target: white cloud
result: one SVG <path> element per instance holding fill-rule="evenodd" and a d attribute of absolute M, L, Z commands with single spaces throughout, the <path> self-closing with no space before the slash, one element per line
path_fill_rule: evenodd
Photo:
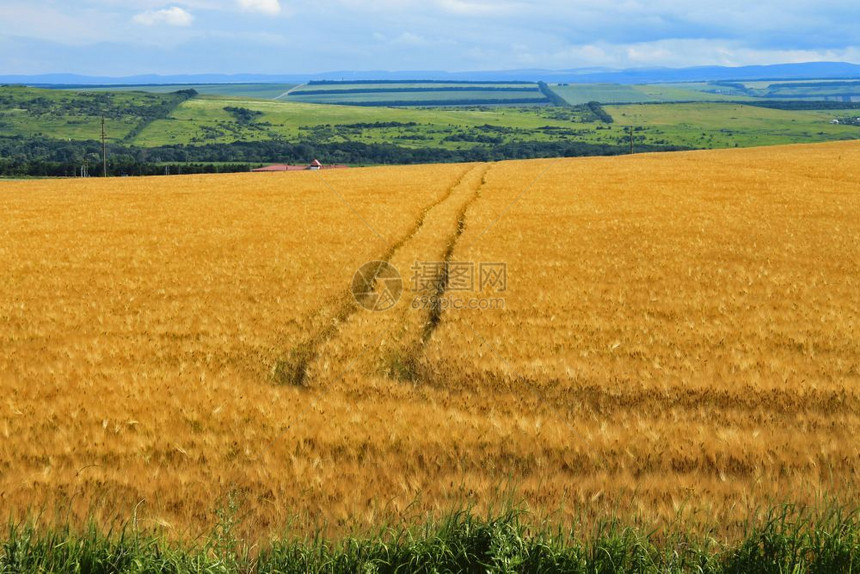
<path fill-rule="evenodd" d="M 532 55 L 541 62 L 541 67 L 552 69 L 566 69 L 596 67 L 620 69 L 664 66 L 677 68 L 706 65 L 735 66 L 766 64 L 796 63 L 814 61 L 858 61 L 859 49 L 851 48 L 835 50 L 755 49 L 737 41 L 696 39 L 670 39 L 652 42 L 621 44 L 600 43 L 566 46 L 553 50 L 536 50 Z"/>
<path fill-rule="evenodd" d="M 193 21 L 193 16 L 185 10 L 179 7 L 174 6 L 169 8 L 158 10 L 151 10 L 138 14 L 133 18 L 136 23 L 148 26 L 152 26 L 160 24 L 164 24 L 172 26 L 190 26 Z"/>
<path fill-rule="evenodd" d="M 238 0 L 238 4 L 243 10 L 251 12 L 257 12 L 265 14 L 274 15 L 281 13 L 281 6 L 279 0 Z"/>
<path fill-rule="evenodd" d="M 408 32 L 404 32 L 393 40 L 392 43 L 407 46 L 425 46 L 430 43 L 422 36 Z"/>
<path fill-rule="evenodd" d="M 495 16 L 510 15 L 522 7 L 519 3 L 502 1 L 495 1 L 491 2 L 467 0 L 437 0 L 436 4 L 443 12 L 463 16 Z"/>
<path fill-rule="evenodd" d="M 453 71 L 488 69 L 546 68 L 550 69 L 759 64 L 811 60 L 860 61 L 857 28 L 857 0 L 700 0 L 694 3 L 665 0 L 328 0 L 0 0 L 0 73 L 14 68 L 23 72 L 84 71 L 89 53 L 102 53 L 124 73 L 175 70 L 278 73 L 354 69 L 445 69 Z M 158 47 L 167 64 L 155 65 L 152 47 Z M 260 50 L 260 44 L 280 49 Z"/>

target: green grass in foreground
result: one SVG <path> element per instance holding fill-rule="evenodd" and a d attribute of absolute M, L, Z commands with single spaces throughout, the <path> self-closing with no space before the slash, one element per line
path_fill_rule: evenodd
<path fill-rule="evenodd" d="M 835 505 L 820 513 L 808 513 L 788 505 L 772 510 L 752 523 L 742 540 L 727 545 L 709 537 L 693 537 L 680 533 L 648 533 L 610 521 L 598 525 L 590 532 L 572 532 L 546 527 L 535 529 L 527 524 L 524 513 L 508 510 L 483 519 L 468 511 L 455 512 L 440 522 L 409 528 L 387 528 L 376 534 L 333 542 L 317 537 L 276 541 L 262 548 L 235 539 L 236 517 L 227 511 L 219 513 L 220 523 L 208 540 L 185 545 L 167 542 L 155 535 L 138 533 L 127 525 L 117 531 L 103 532 L 93 526 L 79 534 L 63 529 L 42 531 L 31 526 L 9 526 L 0 550 L 0 572 L 490 572 L 581 572 L 585 573 L 656 572 L 748 573 L 806 572 L 847 573 L 857 571 L 860 560 L 860 531 L 857 510 Z"/>

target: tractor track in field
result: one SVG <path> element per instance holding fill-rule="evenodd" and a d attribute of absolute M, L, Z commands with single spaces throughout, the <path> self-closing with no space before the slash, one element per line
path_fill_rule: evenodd
<path fill-rule="evenodd" d="M 319 348 L 336 335 L 340 325 L 360 309 L 353 297 L 351 290 L 347 288 L 342 294 L 330 299 L 307 317 L 325 316 L 331 308 L 337 309 L 325 322 L 325 326 L 319 329 L 300 343 L 289 350 L 286 355 L 276 360 L 271 372 L 275 384 L 302 387 L 309 387 L 308 374 L 309 365 L 319 356 Z M 403 237 L 391 244 L 388 248 L 377 260 L 388 264 L 396 252 L 414 238 L 424 226 L 430 213 L 449 200 L 457 189 L 461 186 L 468 175 L 481 167 L 473 166 L 466 169 L 439 199 L 433 201 L 422 209 L 421 214 L 412 227 Z"/>
<path fill-rule="evenodd" d="M 432 379 L 432 375 L 428 369 L 426 362 L 422 362 L 422 358 L 426 359 L 425 350 L 426 346 L 441 323 L 444 309 L 443 300 L 449 289 L 449 267 L 460 238 L 466 229 L 466 216 L 469 209 L 480 196 L 480 192 L 486 184 L 486 177 L 492 166 L 488 164 L 484 169 L 477 184 L 459 208 L 452 222 L 454 228 L 445 240 L 443 249 L 439 255 L 437 262 L 441 264 L 438 269 L 438 274 L 428 282 L 433 288 L 424 296 L 429 304 L 426 317 L 421 326 L 420 332 L 411 342 L 400 348 L 386 367 L 386 374 L 391 377 L 415 384 L 422 381 L 426 382 Z"/>
<path fill-rule="evenodd" d="M 432 297 L 432 303 L 429 315 L 421 336 L 421 347 L 425 346 L 431 338 L 441 321 L 443 309 L 442 299 L 449 289 L 449 277 L 448 268 L 459 240 L 465 230 L 466 224 L 466 215 L 470 207 L 478 199 L 481 190 L 486 183 L 486 176 L 490 169 L 489 165 L 482 175 L 480 183 L 469 200 L 461 208 L 457 216 L 455 231 L 449 236 L 445 250 L 442 256 L 441 261 L 444 265 L 440 276 L 435 283 L 436 287 Z"/>

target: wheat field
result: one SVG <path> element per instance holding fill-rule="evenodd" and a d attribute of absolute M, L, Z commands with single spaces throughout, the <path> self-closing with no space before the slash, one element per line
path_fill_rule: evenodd
<path fill-rule="evenodd" d="M 857 506 L 860 456 L 860 145 L 841 143 L 708 152 L 294 173 L 16 182 L 0 182 L 0 516 L 102 521 L 128 518 L 181 537 L 206 532 L 227 498 L 239 505 L 246 534 L 263 540 L 292 524 L 340 532 L 467 504 L 481 510 L 511 495 L 540 516 L 566 523 L 610 514 L 655 527 L 677 521 L 730 536 L 758 506 L 789 501 L 810 505 L 830 496 Z M 356 270 L 367 261 L 386 261 L 400 272 L 404 290 L 393 308 L 364 310 L 349 292 Z M 503 302 L 483 310 L 419 303 L 427 295 Z M 504 268 L 504 282 L 480 282 L 483 264 Z M 455 271 L 471 265 L 475 280 L 469 287 Z"/>

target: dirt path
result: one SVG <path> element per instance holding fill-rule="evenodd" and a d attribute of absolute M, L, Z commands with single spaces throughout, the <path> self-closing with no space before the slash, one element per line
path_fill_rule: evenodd
<path fill-rule="evenodd" d="M 293 92 L 307 85 L 308 84 L 304 83 L 299 85 L 298 85 L 285 92 L 274 98 L 272 99 L 275 100 L 279 100 L 289 95 Z"/>

